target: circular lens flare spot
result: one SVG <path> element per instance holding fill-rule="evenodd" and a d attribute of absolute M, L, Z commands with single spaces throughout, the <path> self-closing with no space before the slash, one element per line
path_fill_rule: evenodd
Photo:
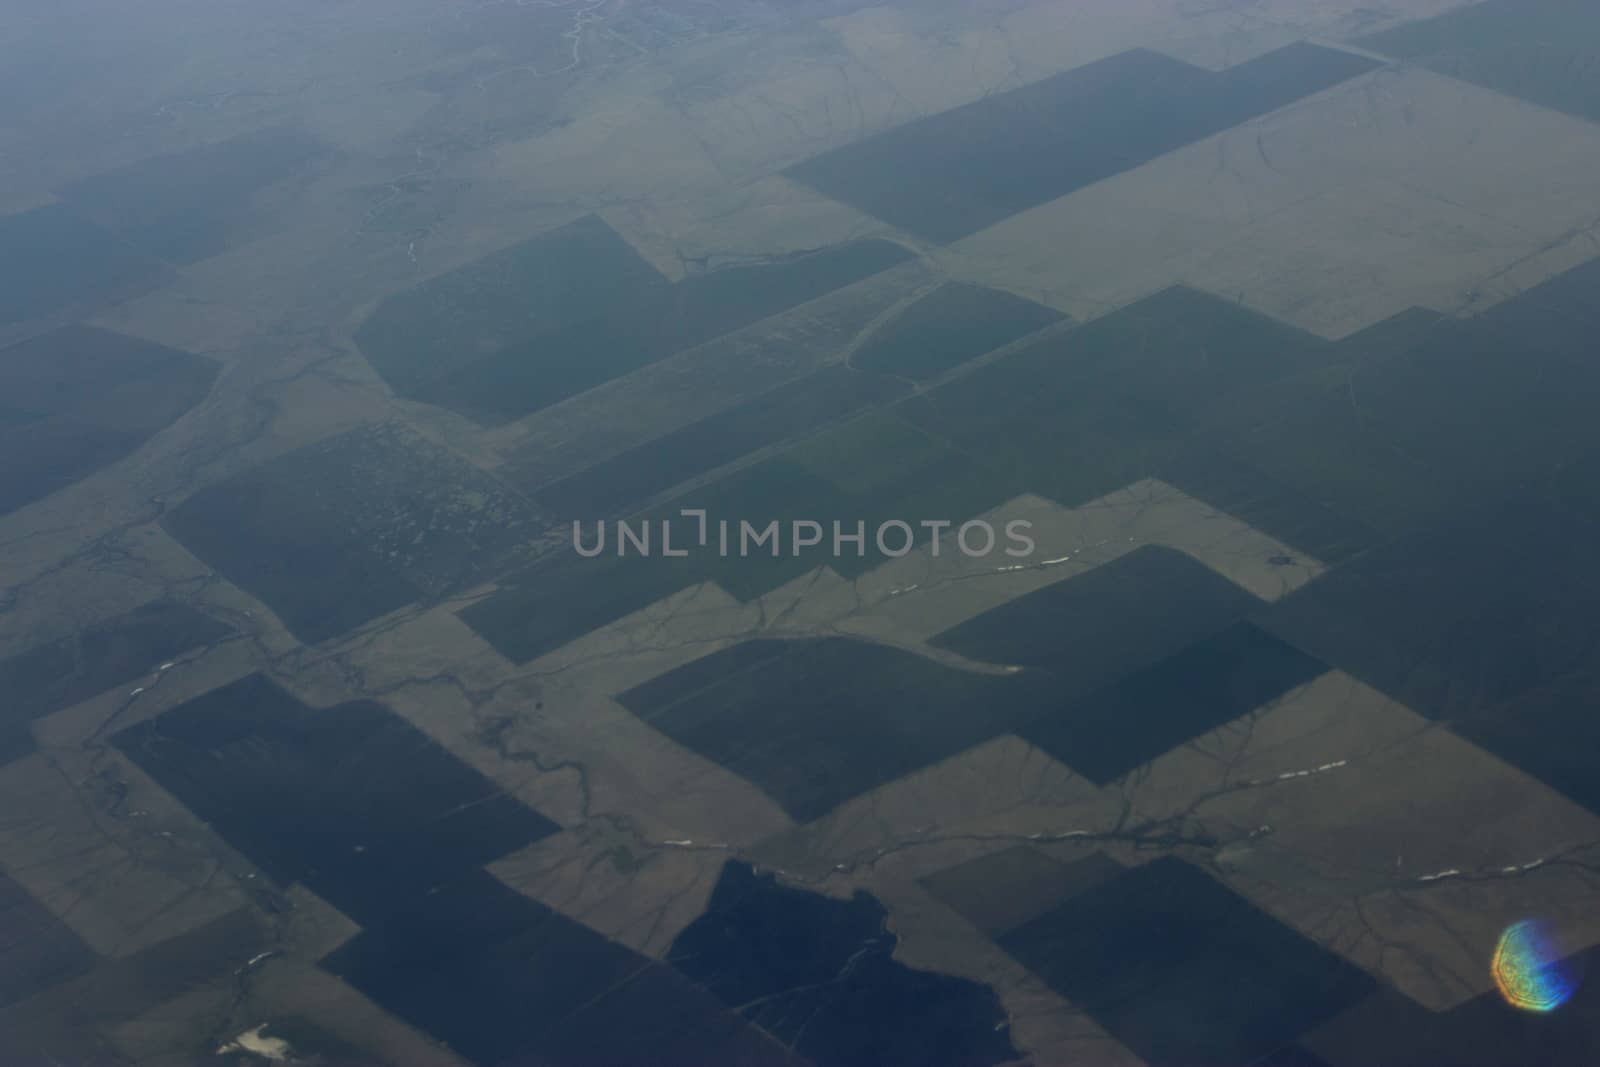
<path fill-rule="evenodd" d="M 1552 1012 L 1568 1001 L 1576 990 L 1577 982 L 1576 967 L 1563 960 L 1553 938 L 1543 923 L 1536 920 L 1525 920 L 1508 927 L 1501 935 L 1492 959 L 1492 975 L 1498 989 L 1508 1003 L 1521 1010 L 1539 1013 Z"/>

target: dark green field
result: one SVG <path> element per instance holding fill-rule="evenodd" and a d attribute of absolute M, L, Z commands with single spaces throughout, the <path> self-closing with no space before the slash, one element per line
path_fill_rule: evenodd
<path fill-rule="evenodd" d="M 1600 8 L 1586 0 L 1487 0 L 1362 39 L 1363 47 L 1421 64 L 1434 71 L 1586 119 L 1600 120 Z"/>
<path fill-rule="evenodd" d="M 548 531 L 546 525 L 520 496 L 487 474 L 402 427 L 384 426 L 355 431 L 289 454 L 193 495 L 164 519 L 165 526 L 179 541 L 243 588 L 267 602 L 301 640 L 320 642 L 415 601 L 435 598 L 514 566 L 519 556 Z"/>
<path fill-rule="evenodd" d="M 39 500 L 127 456 L 208 396 L 219 369 L 211 360 L 132 337 L 86 327 L 71 327 L 48 333 L 0 351 L 0 515 Z"/>

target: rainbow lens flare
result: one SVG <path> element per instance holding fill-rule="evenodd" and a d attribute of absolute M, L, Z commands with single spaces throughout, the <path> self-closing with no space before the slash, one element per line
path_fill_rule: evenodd
<path fill-rule="evenodd" d="M 1505 1000 L 1514 1007 L 1527 1012 L 1549 1013 L 1567 1002 L 1576 990 L 1578 979 L 1575 965 L 1564 960 L 1545 925 L 1537 920 L 1525 920 L 1512 925 L 1502 933 L 1494 953 L 1491 966 L 1494 982 Z"/>

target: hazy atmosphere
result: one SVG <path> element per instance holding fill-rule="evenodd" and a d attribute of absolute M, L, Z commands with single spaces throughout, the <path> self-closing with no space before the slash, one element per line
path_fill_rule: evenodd
<path fill-rule="evenodd" d="M 1600 1061 L 1600 2 L 1569 0 L 10 0 L 0 4 L 0 1065 L 16 1067 L 1588 1067 Z"/>

